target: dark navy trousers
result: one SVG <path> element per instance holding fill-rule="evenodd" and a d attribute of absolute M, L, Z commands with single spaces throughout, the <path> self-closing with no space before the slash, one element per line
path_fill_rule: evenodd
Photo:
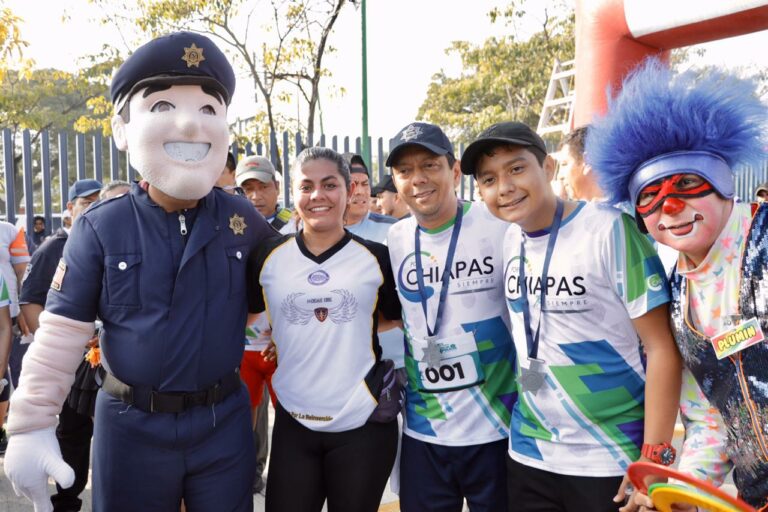
<path fill-rule="evenodd" d="M 183 497 L 188 512 L 251 512 L 253 508 L 252 488 L 256 461 L 251 424 L 251 414 L 247 390 L 244 386 L 222 402 L 213 406 L 197 406 L 183 413 L 146 413 L 99 390 L 96 406 L 93 453 L 93 512 L 178 512 Z"/>
<path fill-rule="evenodd" d="M 506 465 L 508 440 L 504 439 L 486 444 L 465 446 L 443 446 L 414 439 L 405 434 L 402 438 L 400 465 L 400 504 L 402 512 L 461 512 L 465 498 L 472 512 L 498 512 L 507 510 Z"/>

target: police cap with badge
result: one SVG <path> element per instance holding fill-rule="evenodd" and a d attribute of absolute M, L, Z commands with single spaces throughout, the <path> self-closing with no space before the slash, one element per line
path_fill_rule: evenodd
<path fill-rule="evenodd" d="M 159 37 L 143 45 L 127 58 L 113 77 L 110 92 L 115 111 L 119 113 L 134 93 L 150 85 L 199 85 L 209 87 L 217 91 L 228 106 L 234 93 L 236 80 L 233 69 L 223 52 L 206 36 L 191 32 L 182 31 Z"/>

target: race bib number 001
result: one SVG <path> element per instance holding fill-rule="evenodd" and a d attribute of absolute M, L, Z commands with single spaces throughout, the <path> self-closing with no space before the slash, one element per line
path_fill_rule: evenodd
<path fill-rule="evenodd" d="M 416 339 L 412 340 L 415 358 L 418 362 L 419 380 L 419 390 L 432 393 L 453 391 L 478 385 L 484 381 L 484 374 L 479 362 L 479 356 L 474 338 L 471 333 L 465 333 L 460 335 L 438 340 L 437 343 L 440 350 L 440 365 L 431 366 L 425 362 L 420 360 L 419 353 L 428 343 L 424 340 Z"/>

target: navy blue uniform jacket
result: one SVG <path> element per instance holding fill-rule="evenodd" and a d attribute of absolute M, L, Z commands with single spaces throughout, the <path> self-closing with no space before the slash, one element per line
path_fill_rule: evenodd
<path fill-rule="evenodd" d="M 179 212 L 168 213 L 154 203 L 138 184 L 133 185 L 130 193 L 92 206 L 76 220 L 62 256 L 66 267 L 58 291 L 55 279 L 47 299 L 46 310 L 78 321 L 92 321 L 98 316 L 104 324 L 101 342 L 102 362 L 107 369 L 126 384 L 149 386 L 164 392 L 193 391 L 208 388 L 223 376 L 238 367 L 241 361 L 247 310 L 245 271 L 249 253 L 266 237 L 276 234 L 246 199 L 215 189 L 198 202 L 198 207 L 185 213 L 188 235 L 181 235 Z"/>

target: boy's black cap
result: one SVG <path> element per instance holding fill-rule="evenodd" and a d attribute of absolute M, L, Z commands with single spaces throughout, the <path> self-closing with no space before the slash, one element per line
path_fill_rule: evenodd
<path fill-rule="evenodd" d="M 454 155 L 453 146 L 448 138 L 442 130 L 437 126 L 432 124 L 420 122 L 414 122 L 401 129 L 394 139 L 392 148 L 385 163 L 386 166 L 391 167 L 396 160 L 398 155 L 405 149 L 412 146 L 420 146 L 438 155 L 443 156 L 449 154 Z"/>
<path fill-rule="evenodd" d="M 200 85 L 212 87 L 221 94 L 226 104 L 229 104 L 234 93 L 236 80 L 232 67 L 223 52 L 206 36 L 191 32 L 175 32 L 152 40 L 142 46 L 127 58 L 114 75 L 111 86 L 111 96 L 116 112 L 120 110 L 133 93 L 151 84 L 184 85 Z"/>
<path fill-rule="evenodd" d="M 474 175 L 477 159 L 488 147 L 500 144 L 509 144 L 526 147 L 533 147 L 547 155 L 547 150 L 544 141 L 535 131 L 525 124 L 520 122 L 502 122 L 493 125 L 481 132 L 476 139 L 465 150 L 461 158 L 461 169 L 463 174 Z"/>

